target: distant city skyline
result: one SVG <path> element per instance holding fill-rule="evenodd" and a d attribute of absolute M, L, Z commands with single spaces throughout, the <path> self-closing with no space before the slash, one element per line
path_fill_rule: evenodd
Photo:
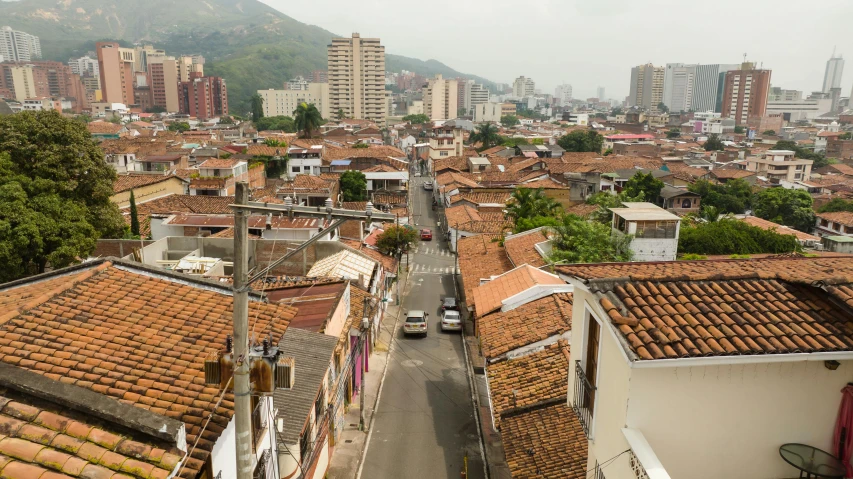
<path fill-rule="evenodd" d="M 353 32 L 380 38 L 388 53 L 428 60 L 435 59 L 463 73 L 477 75 L 499 83 L 510 83 L 520 75 L 536 79 L 538 89 L 549 93 L 562 83 L 572 83 L 576 98 L 595 97 L 599 86 L 605 87 L 608 98 L 623 99 L 629 94 L 631 67 L 648 63 L 663 67 L 668 63 L 703 64 L 730 64 L 742 62 L 744 52 L 750 61 L 773 71 L 773 86 L 810 92 L 821 91 L 826 63 L 835 45 L 837 54 L 853 55 L 853 37 L 847 33 L 847 19 L 853 18 L 853 1 L 828 0 L 805 15 L 796 16 L 797 30 L 810 35 L 789 35 L 792 14 L 802 5 L 789 0 L 774 3 L 771 9 L 766 3 L 720 0 L 712 10 L 703 12 L 701 26 L 682 4 L 673 0 L 654 0 L 650 2 L 633 2 L 626 0 L 607 0 L 600 2 L 561 2 L 550 0 L 529 5 L 524 15 L 517 15 L 517 3 L 504 0 L 494 0 L 485 11 L 478 3 L 437 0 L 428 8 L 407 6 L 386 0 L 377 0 L 371 8 L 371 15 L 363 15 L 363 5 L 339 0 L 317 0 L 307 9 L 285 0 L 261 0 L 299 21 L 319 26 L 338 35 L 348 36 Z M 538 31 L 548 31 L 548 41 L 539 43 L 533 54 L 507 55 L 519 48 L 518 38 L 512 35 L 495 35 L 487 45 L 491 51 L 474 51 L 471 47 L 482 44 L 483 28 L 472 28 L 472 18 L 481 26 L 501 24 L 503 29 L 528 29 L 530 18 L 536 18 Z M 683 38 L 687 41 L 666 41 L 649 48 L 640 40 L 637 24 L 665 23 L 669 38 Z M 715 25 L 714 34 L 708 41 L 688 41 L 702 34 L 696 28 L 705 25 Z M 843 96 L 852 89 L 853 75 L 847 74 L 841 82 Z M 422 35 L 414 35 L 418 23 L 429 27 L 427 42 Z M 560 28 L 567 17 L 572 19 L 572 30 Z M 585 46 L 572 49 L 570 56 L 565 54 L 566 45 Z M 416 23 L 399 20 L 409 13 Z"/>

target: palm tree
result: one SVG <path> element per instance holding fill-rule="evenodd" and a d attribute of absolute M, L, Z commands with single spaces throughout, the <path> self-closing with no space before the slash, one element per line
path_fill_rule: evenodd
<path fill-rule="evenodd" d="M 263 117 L 263 104 L 264 100 L 259 94 L 255 94 L 251 96 L 252 122 L 256 122 Z"/>
<path fill-rule="evenodd" d="M 294 112 L 294 118 L 297 129 L 303 131 L 303 138 L 310 138 L 313 131 L 319 128 L 323 121 L 322 116 L 314 104 L 308 104 L 303 101 Z"/>
<path fill-rule="evenodd" d="M 471 135 L 469 139 L 471 143 L 481 142 L 483 151 L 497 144 L 500 140 L 500 136 L 498 133 L 498 128 L 494 124 L 488 123 L 479 124 L 476 132 Z"/>
<path fill-rule="evenodd" d="M 506 216 L 516 221 L 520 218 L 530 218 L 540 216 L 553 216 L 558 212 L 560 205 L 554 199 L 544 195 L 542 187 L 534 190 L 529 188 L 520 187 L 515 189 L 511 195 L 511 198 L 506 209 Z"/>

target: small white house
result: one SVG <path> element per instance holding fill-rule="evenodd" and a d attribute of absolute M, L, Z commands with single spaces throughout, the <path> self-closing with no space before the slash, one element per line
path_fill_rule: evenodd
<path fill-rule="evenodd" d="M 651 203 L 645 202 L 625 202 L 622 208 L 609 208 L 613 212 L 612 229 L 612 235 L 633 235 L 629 246 L 633 254 L 633 259 L 637 261 L 672 261 L 676 259 L 680 222 L 680 217 Z"/>

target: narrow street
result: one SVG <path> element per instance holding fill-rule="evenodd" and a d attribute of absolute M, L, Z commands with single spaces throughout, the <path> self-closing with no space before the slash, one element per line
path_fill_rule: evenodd
<path fill-rule="evenodd" d="M 403 317 L 399 320 L 390 351 L 390 361 L 376 412 L 361 473 L 362 479 L 391 478 L 458 479 L 463 469 L 464 456 L 468 456 L 468 478 L 483 479 L 483 462 L 462 341 L 459 332 L 442 332 L 440 328 L 440 301 L 443 296 L 455 295 L 454 277 L 455 259 L 436 227 L 436 216 L 431 207 L 431 196 L 421 187 L 425 178 L 413 178 L 411 205 L 416 228 L 430 228 L 433 232 L 434 240 L 421 242 L 411 258 L 412 266 L 407 285 L 401 285 L 403 310 L 421 309 L 430 314 L 428 337 L 404 337 L 402 330 Z"/>

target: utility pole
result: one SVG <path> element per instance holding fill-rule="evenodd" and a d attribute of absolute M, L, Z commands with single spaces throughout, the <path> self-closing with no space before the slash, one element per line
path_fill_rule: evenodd
<path fill-rule="evenodd" d="M 366 431 L 364 415 L 365 401 L 366 381 L 364 364 L 366 351 L 366 340 L 367 332 L 366 327 L 369 327 L 370 320 L 369 311 L 369 297 L 365 297 L 363 304 L 363 315 L 361 327 L 360 341 L 361 347 L 361 352 L 359 368 L 361 369 L 360 404 L 360 414 L 359 431 Z"/>
<path fill-rule="evenodd" d="M 233 326 L 234 348 L 234 396 L 237 468 L 237 479 L 252 479 L 251 397 L 249 372 L 248 343 L 248 219 L 251 211 L 245 209 L 235 209 L 233 284 Z M 249 189 L 246 182 L 236 182 L 235 205 L 247 205 Z"/>

